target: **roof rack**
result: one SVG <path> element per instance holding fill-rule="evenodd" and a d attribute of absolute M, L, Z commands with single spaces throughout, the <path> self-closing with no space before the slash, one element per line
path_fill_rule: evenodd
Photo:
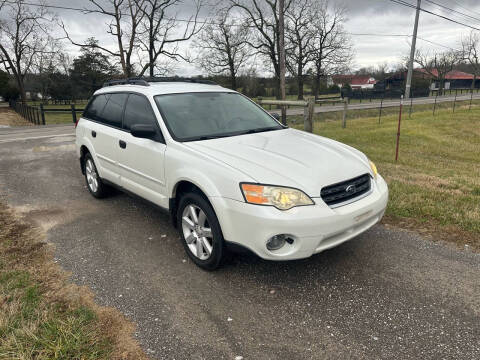
<path fill-rule="evenodd" d="M 143 79 L 140 79 L 131 78 L 127 79 L 111 80 L 104 82 L 103 87 L 119 85 L 132 85 L 151 86 L 148 82 Z"/>
<path fill-rule="evenodd" d="M 106 81 L 103 85 L 103 87 L 118 85 L 131 85 L 150 86 L 150 83 L 161 82 L 183 82 L 203 84 L 210 85 L 219 85 L 212 81 L 208 80 L 192 78 L 172 77 L 141 77 L 135 78 L 112 80 Z"/>
<path fill-rule="evenodd" d="M 139 78 L 137 79 L 142 79 L 148 82 L 185 82 L 202 84 L 213 85 L 219 85 L 213 81 L 201 79 L 193 78 L 171 77 L 151 77 L 149 78 Z"/>

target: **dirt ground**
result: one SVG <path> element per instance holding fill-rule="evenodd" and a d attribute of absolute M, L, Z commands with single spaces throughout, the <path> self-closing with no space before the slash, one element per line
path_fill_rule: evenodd
<path fill-rule="evenodd" d="M 12 110 L 8 108 L 0 108 L 0 126 L 32 126 L 33 124 L 27 121 L 15 112 Z"/>

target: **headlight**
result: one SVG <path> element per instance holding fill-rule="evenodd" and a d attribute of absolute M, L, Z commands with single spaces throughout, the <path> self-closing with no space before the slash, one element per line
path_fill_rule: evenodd
<path fill-rule="evenodd" d="M 313 205 L 314 203 L 310 197 L 300 190 L 292 188 L 255 184 L 242 183 L 240 185 L 246 202 L 252 204 L 273 206 L 280 210 L 287 210 L 297 206 Z"/>
<path fill-rule="evenodd" d="M 375 164 L 371 161 L 369 161 L 371 169 L 373 173 L 375 179 L 377 178 L 378 172 Z"/>

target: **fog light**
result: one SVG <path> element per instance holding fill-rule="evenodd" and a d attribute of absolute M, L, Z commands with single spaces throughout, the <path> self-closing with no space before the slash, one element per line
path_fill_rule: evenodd
<path fill-rule="evenodd" d="M 266 246 L 268 250 L 272 251 L 277 250 L 283 247 L 287 241 L 290 245 L 291 244 L 293 243 L 293 239 L 289 236 L 285 234 L 280 234 L 274 236 L 268 240 Z"/>

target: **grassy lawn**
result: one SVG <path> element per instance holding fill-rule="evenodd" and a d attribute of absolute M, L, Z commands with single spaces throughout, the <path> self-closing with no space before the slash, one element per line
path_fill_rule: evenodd
<path fill-rule="evenodd" d="M 133 326 L 114 310 L 100 307 L 95 305 L 88 290 L 69 283 L 65 274 L 52 261 L 51 249 L 42 240 L 42 234 L 30 225 L 22 222 L 0 202 L 0 359 L 146 359 L 136 342 L 132 339 Z"/>
<path fill-rule="evenodd" d="M 432 105 L 415 106 L 409 119 L 407 106 L 402 120 L 401 131 L 399 161 L 395 164 L 395 146 L 398 121 L 398 108 L 386 110 L 378 124 L 378 110 L 348 111 L 347 129 L 342 129 L 339 120 L 342 113 L 316 114 L 314 128 L 315 133 L 346 143 L 359 149 L 375 162 L 379 171 L 389 184 L 390 196 L 386 220 L 427 233 L 436 239 L 441 238 L 480 249 L 480 104 L 477 100 L 470 111 L 468 102 L 458 104 L 454 114 L 452 110 L 452 104 L 441 104 L 434 117 L 432 113 Z M 291 125 L 303 130 L 303 118 L 290 116 Z"/>

